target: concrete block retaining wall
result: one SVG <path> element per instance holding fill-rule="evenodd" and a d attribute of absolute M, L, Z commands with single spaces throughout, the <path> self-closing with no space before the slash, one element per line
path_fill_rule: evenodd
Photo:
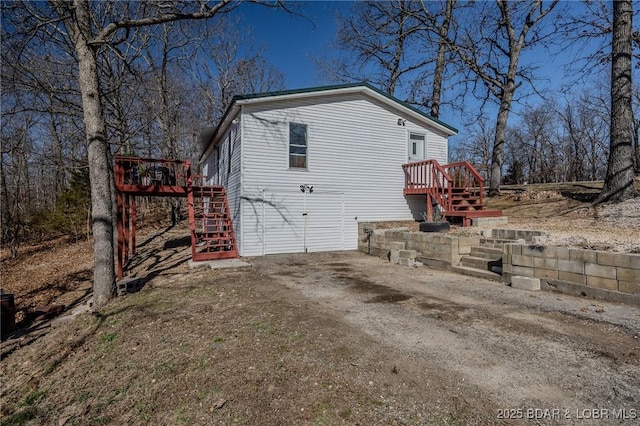
<path fill-rule="evenodd" d="M 484 232 L 485 236 L 497 239 L 519 240 L 521 239 L 530 242 L 534 241 L 537 238 L 543 237 L 546 234 L 542 231 L 530 230 L 501 229 L 492 229 Z"/>
<path fill-rule="evenodd" d="M 541 288 L 571 294 L 640 305 L 640 255 L 550 246 L 522 244 L 523 240 L 530 242 L 538 237 L 544 238 L 544 232 L 492 229 L 484 232 L 485 237 L 500 239 L 521 240 L 517 243 L 504 245 L 503 256 L 503 270 L 502 281 L 511 284 L 513 276 L 528 277 L 539 279 Z M 370 223 L 360 222 L 359 227 L 359 238 L 358 249 L 363 252 L 388 259 L 394 263 L 406 265 L 415 265 L 417 261 L 432 267 L 447 269 L 458 264 L 461 257 L 470 253 L 471 248 L 480 244 L 480 236 L 462 237 L 435 233 L 409 232 L 408 228 L 380 229 L 378 223 Z"/>
<path fill-rule="evenodd" d="M 513 276 L 519 276 L 539 278 L 543 289 L 560 291 L 566 293 L 636 304 L 640 304 L 640 255 L 636 254 L 618 253 L 561 247 L 536 245 L 505 244 L 503 258 L 503 281 L 510 282 Z"/>
<path fill-rule="evenodd" d="M 430 266 L 446 269 L 452 265 L 457 265 L 462 256 L 470 253 L 471 247 L 479 245 L 479 237 L 460 237 L 437 233 L 409 232 L 408 228 L 384 229 L 378 229 L 378 224 L 361 222 L 359 226 L 359 242 L 358 247 L 360 251 L 388 259 L 394 263 L 407 263 L 395 260 L 406 258 L 417 260 Z"/>

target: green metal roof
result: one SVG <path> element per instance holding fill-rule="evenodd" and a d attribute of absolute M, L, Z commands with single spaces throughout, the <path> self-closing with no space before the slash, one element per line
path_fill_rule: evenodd
<path fill-rule="evenodd" d="M 351 83 L 338 85 L 331 85 L 297 89 L 240 95 L 234 97 L 232 101 L 249 100 L 289 95 L 301 94 L 319 92 L 360 87 L 365 87 L 410 110 L 421 115 L 425 118 L 447 128 L 456 133 L 459 130 L 448 124 L 441 121 L 427 113 L 406 102 L 404 102 L 388 94 L 366 82 Z"/>

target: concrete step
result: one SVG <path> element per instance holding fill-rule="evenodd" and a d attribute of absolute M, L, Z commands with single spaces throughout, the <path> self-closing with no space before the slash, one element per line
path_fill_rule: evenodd
<path fill-rule="evenodd" d="M 497 266 L 502 266 L 502 259 L 489 259 L 480 257 L 468 256 L 463 256 L 460 261 L 461 266 L 465 266 L 479 269 L 484 270 L 490 271 L 492 267 Z"/>
<path fill-rule="evenodd" d="M 495 243 L 485 242 L 481 241 L 481 247 L 489 248 L 493 248 L 501 250 L 503 250 L 504 244 L 502 243 Z"/>
<path fill-rule="evenodd" d="M 488 238 L 484 237 L 486 238 L 480 238 L 480 243 L 483 247 L 486 244 L 502 244 L 517 243 L 521 241 L 524 243 L 524 241 L 522 240 L 503 239 L 499 238 Z"/>
<path fill-rule="evenodd" d="M 494 247 L 472 247 L 470 252 L 471 256 L 490 259 L 498 259 L 502 257 L 503 253 L 502 248 Z"/>
<path fill-rule="evenodd" d="M 441 269 L 446 270 L 450 268 L 450 263 L 442 260 L 437 260 L 429 258 L 418 256 L 417 256 L 415 260 L 430 268 Z"/>
<path fill-rule="evenodd" d="M 450 269 L 454 272 L 465 275 L 486 279 L 496 281 L 501 281 L 501 275 L 491 272 L 487 270 L 482 270 L 474 268 L 463 266 L 454 266 Z"/>

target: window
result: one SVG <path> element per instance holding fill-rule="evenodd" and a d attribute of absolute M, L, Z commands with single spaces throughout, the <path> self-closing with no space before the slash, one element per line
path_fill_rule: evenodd
<path fill-rule="evenodd" d="M 420 161 L 426 158 L 425 153 L 425 134 L 410 133 L 409 140 L 409 161 Z"/>
<path fill-rule="evenodd" d="M 307 168 L 307 124 L 289 123 L 289 168 Z"/>

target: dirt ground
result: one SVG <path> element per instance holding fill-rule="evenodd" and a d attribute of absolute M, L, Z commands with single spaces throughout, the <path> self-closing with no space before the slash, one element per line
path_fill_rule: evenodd
<path fill-rule="evenodd" d="M 403 267 L 355 252 L 282 255 L 248 259 L 251 267 L 214 270 L 188 268 L 189 245 L 185 229 L 169 229 L 144 236 L 132 271 L 146 283 L 141 291 L 114 300 L 104 311 L 34 323 L 25 334 L 3 342 L 1 368 L 2 424 L 113 425 L 130 424 L 319 424 L 640 424 L 640 308 L 550 293 L 519 291 L 495 282 L 424 268 Z M 84 262 L 76 258 L 68 273 L 84 270 Z"/>
<path fill-rule="evenodd" d="M 518 291 L 497 283 L 426 268 L 403 267 L 355 252 L 285 255 L 248 259 L 251 267 L 214 270 L 189 268 L 189 241 L 186 228 L 147 228 L 139 234 L 139 252 L 131 261 L 131 274 L 142 278 L 143 290 L 115 299 L 103 312 L 69 315 L 86 306 L 91 290 L 92 250 L 90 241 L 73 244 L 60 240 L 24 247 L 19 257 L 11 260 L 3 248 L 1 261 L 2 289 L 17 296 L 19 331 L 0 345 L 0 424 L 40 425 L 157 424 L 587 424 L 640 424 L 640 308 L 543 292 Z M 489 201 L 490 207 L 503 209 L 511 222 L 503 227 L 547 230 L 549 244 L 640 253 L 640 198 L 615 206 L 590 207 L 585 201 L 594 194 L 590 186 L 573 186 L 557 190 L 514 188 Z M 37 320 L 44 306 L 62 305 L 67 309 L 61 316 Z M 478 233 L 478 229 L 456 228 L 452 233 Z"/>
<path fill-rule="evenodd" d="M 544 243 L 549 245 L 566 246 L 578 248 L 621 252 L 640 253 L 640 198 L 633 199 L 617 204 L 592 206 L 582 200 L 594 198 L 595 194 L 587 188 L 579 192 L 574 185 L 571 192 L 542 190 L 504 191 L 502 196 L 488 200 L 488 208 L 499 209 L 509 218 L 509 224 L 499 227 L 514 229 L 531 229 L 545 231 L 548 235 Z"/>

